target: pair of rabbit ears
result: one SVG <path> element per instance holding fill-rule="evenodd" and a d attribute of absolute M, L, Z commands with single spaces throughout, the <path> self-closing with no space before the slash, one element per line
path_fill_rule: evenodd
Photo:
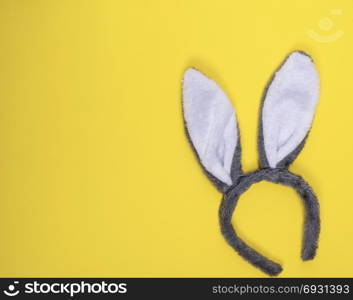
<path fill-rule="evenodd" d="M 259 147 L 260 163 L 262 168 L 275 168 L 288 167 L 299 153 L 303 146 L 311 125 L 319 95 L 319 78 L 312 59 L 303 52 L 296 51 L 290 54 L 275 73 L 265 92 L 261 108 L 261 114 L 259 128 Z M 227 96 L 221 89 L 218 84 L 200 72 L 191 68 L 185 72 L 183 80 L 183 107 L 184 117 L 187 133 L 199 161 L 210 179 L 219 189 L 223 190 L 235 183 L 238 177 L 242 174 L 240 162 L 240 139 L 235 112 Z"/>

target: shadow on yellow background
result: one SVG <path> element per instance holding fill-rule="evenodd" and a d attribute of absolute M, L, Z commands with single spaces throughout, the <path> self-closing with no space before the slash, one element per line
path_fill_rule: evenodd
<path fill-rule="evenodd" d="M 221 196 L 202 174 L 184 135 L 181 108 L 181 76 L 186 67 L 197 67 L 218 82 L 231 98 L 238 114 L 243 148 L 242 164 L 247 172 L 257 168 L 256 140 L 260 99 L 265 85 L 275 69 L 289 52 L 300 48 L 310 54 L 315 60 L 321 78 L 321 95 L 312 130 L 306 146 L 291 168 L 292 172 L 301 174 L 312 186 L 318 195 L 321 206 L 322 229 L 317 258 L 310 262 L 301 262 L 300 255 L 304 213 L 301 201 L 292 189 L 268 183 L 257 184 L 242 196 L 233 220 L 241 236 L 253 247 L 284 266 L 283 277 L 353 276 L 353 201 L 352 197 L 353 131 L 353 29 L 352 24 L 353 4 L 352 0 L 322 1 L 269 1 L 180 1 L 19 1 L 1 0 L 0 5 L 0 183 L 0 235 L 1 239 L 0 262 L 1 276 L 74 276 L 215 277 L 266 276 L 242 259 L 227 245 L 220 233 L 217 214 Z"/>

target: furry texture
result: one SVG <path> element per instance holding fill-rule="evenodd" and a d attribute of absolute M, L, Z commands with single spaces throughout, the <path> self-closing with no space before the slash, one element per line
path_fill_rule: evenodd
<path fill-rule="evenodd" d="M 206 170 L 219 180 L 228 185 L 232 185 L 231 171 L 234 154 L 238 139 L 238 133 L 235 113 L 228 98 L 219 86 L 213 81 L 195 69 L 189 69 L 184 73 L 183 88 L 183 98 L 184 118 L 190 139 L 198 155 L 200 161 Z"/>
<path fill-rule="evenodd" d="M 249 247 L 238 236 L 231 223 L 232 215 L 240 196 L 253 184 L 263 180 L 292 187 L 303 200 L 305 211 L 304 235 L 301 259 L 308 260 L 315 257 L 320 229 L 319 206 L 317 199 L 311 188 L 300 176 L 290 173 L 287 169 L 300 152 L 304 145 L 310 128 L 318 96 L 318 77 L 312 61 L 309 56 L 302 52 L 296 51 L 287 57 L 270 81 L 265 90 L 261 105 L 259 125 L 258 147 L 260 159 L 260 169 L 251 173 L 243 174 L 241 163 L 241 149 L 239 132 L 235 114 L 227 97 L 217 84 L 213 81 L 194 69 L 190 69 L 185 73 L 183 85 L 183 112 L 186 135 L 196 156 L 206 175 L 223 195 L 219 211 L 219 216 L 221 231 L 228 244 L 232 247 L 246 260 L 270 276 L 275 276 L 283 270 L 280 265 L 268 259 Z"/>
<path fill-rule="evenodd" d="M 255 183 L 265 180 L 273 183 L 286 185 L 295 189 L 303 201 L 306 213 L 305 215 L 304 236 L 301 256 L 303 260 L 309 260 L 314 258 L 318 244 L 318 240 L 320 229 L 319 206 L 317 199 L 311 188 L 301 177 L 291 173 L 285 169 L 263 169 L 241 176 L 238 184 L 231 187 L 224 195 L 219 211 L 219 215 L 221 231 L 228 244 L 234 248 L 243 258 L 270 276 L 277 276 L 282 270 L 280 265 L 268 259 L 252 249 L 238 237 L 235 230 L 232 225 L 231 221 L 233 213 L 239 199 L 240 195 L 250 188 Z"/>
<path fill-rule="evenodd" d="M 274 80 L 275 76 L 285 63 L 286 63 L 287 59 L 285 59 L 282 63 L 277 69 L 272 76 L 268 82 L 264 90 L 260 106 L 259 122 L 258 137 L 258 142 L 259 162 L 260 168 L 269 168 L 270 166 L 266 154 L 264 142 L 263 127 L 263 109 L 265 101 L 269 88 Z M 277 168 L 288 168 L 295 159 L 299 154 L 303 148 L 305 144 L 308 133 L 300 144 L 291 152 L 279 162 L 277 164 Z M 309 55 L 304 52 L 300 51 L 295 51 L 308 57 L 313 61 Z"/>
<path fill-rule="evenodd" d="M 310 57 L 302 52 L 295 52 L 290 54 L 275 74 L 267 88 L 262 105 L 262 125 L 263 143 L 268 165 L 273 168 L 278 167 L 280 162 L 286 159 L 289 154 L 294 152 L 305 138 L 310 128 L 317 102 L 319 93 L 319 84 L 318 75 L 312 60 Z"/>
<path fill-rule="evenodd" d="M 186 136 L 192 149 L 194 154 L 202 169 L 202 170 L 206 176 L 217 189 L 219 192 L 223 193 L 228 190 L 230 186 L 223 182 L 217 178 L 204 167 L 196 150 L 192 142 L 191 138 L 189 134 L 185 120 L 184 121 L 184 128 Z M 235 170 L 237 169 L 236 162 L 240 160 L 241 154 L 241 150 L 239 142 L 238 145 L 235 150 L 234 155 L 232 166 L 231 170 Z"/>

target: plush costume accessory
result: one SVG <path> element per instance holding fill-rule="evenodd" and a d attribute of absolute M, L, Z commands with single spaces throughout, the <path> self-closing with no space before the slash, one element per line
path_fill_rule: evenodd
<path fill-rule="evenodd" d="M 186 132 L 192 147 L 206 175 L 223 195 L 219 211 L 219 218 L 221 231 L 228 244 L 236 250 L 240 256 L 264 272 L 272 276 L 278 275 L 282 270 L 280 265 L 268 259 L 251 248 L 240 239 L 232 225 L 231 221 L 233 213 L 240 196 L 253 184 L 263 180 L 292 187 L 303 200 L 305 211 L 304 237 L 301 256 L 303 260 L 313 259 L 316 253 L 320 229 L 319 206 L 317 199 L 310 186 L 301 177 L 290 172 L 288 168 L 302 149 L 310 129 L 319 95 L 319 78 L 312 59 L 305 53 L 297 51 L 291 53 L 276 72 L 265 90 L 262 102 L 259 124 L 258 147 L 260 159 L 260 168 L 253 172 L 244 174 L 241 166 L 241 153 L 240 140 L 235 113 L 227 96 L 216 83 L 195 69 L 189 69 L 185 72 L 183 82 L 183 109 Z"/>

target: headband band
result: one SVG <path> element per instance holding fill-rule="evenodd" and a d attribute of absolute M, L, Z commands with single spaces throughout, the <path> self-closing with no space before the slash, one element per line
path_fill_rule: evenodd
<path fill-rule="evenodd" d="M 261 169 L 251 173 L 241 176 L 237 184 L 230 187 L 224 194 L 219 210 L 219 216 L 221 231 L 228 244 L 232 247 L 245 259 L 253 265 L 261 270 L 265 273 L 272 276 L 278 275 L 282 271 L 282 267 L 278 264 L 268 259 L 251 248 L 239 238 L 231 222 L 232 216 L 241 195 L 246 191 L 254 184 L 264 180 L 270 182 L 284 185 L 292 187 L 302 199 L 305 207 L 305 215 L 304 236 L 301 256 L 304 261 L 313 259 L 316 253 L 318 239 L 320 230 L 319 207 L 317 199 L 310 186 L 301 177 L 294 174 L 285 169 Z"/>

